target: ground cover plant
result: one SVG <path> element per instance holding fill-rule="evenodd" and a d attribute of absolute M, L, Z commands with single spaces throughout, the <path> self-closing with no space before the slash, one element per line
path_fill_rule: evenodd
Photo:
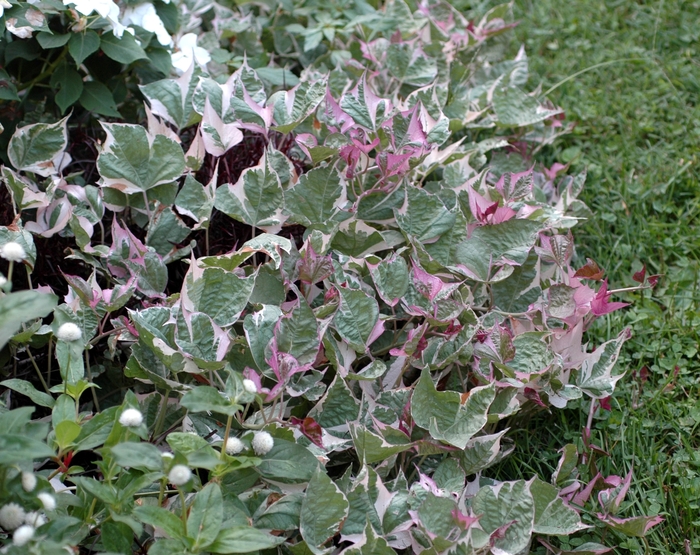
<path fill-rule="evenodd" d="M 686 553 L 700 550 L 699 536 L 698 415 L 697 345 L 698 293 L 698 146 L 698 36 L 693 24 L 699 6 L 697 2 L 671 1 L 644 4 L 620 2 L 522 2 L 515 4 L 515 14 L 520 23 L 515 32 L 530 54 L 531 87 L 541 83 L 544 91 L 557 87 L 547 96 L 566 109 L 568 119 L 577 122 L 575 129 L 542 152 L 543 160 L 570 162 L 572 169 L 588 168 L 587 182 L 581 197 L 597 215 L 576 227 L 577 247 L 581 261 L 590 256 L 609 272 L 610 280 L 622 287 L 633 284 L 629 274 L 646 264 L 649 272 L 665 274 L 653 293 L 625 293 L 619 299 L 631 302 L 631 307 L 605 317 L 589 331 L 592 342 L 602 342 L 612 330 L 631 325 L 633 336 L 622 348 L 619 365 L 628 369 L 628 378 L 619 383 L 608 411 L 601 411 L 594 423 L 594 440 L 613 456 L 600 462 L 604 471 L 624 473 L 633 467 L 635 473 L 628 496 L 627 511 L 638 514 L 661 513 L 667 520 L 648 534 L 645 541 L 632 539 L 620 542 L 620 552 Z M 582 423 L 578 413 L 560 413 L 539 428 L 551 433 L 528 437 L 532 451 L 557 449 L 562 437 L 576 437 Z M 520 459 L 512 457 L 513 465 L 532 463 L 543 472 L 557 463 Z"/>
<path fill-rule="evenodd" d="M 5 5 L 7 83 L 14 116 L 6 122 L 7 162 L 2 169 L 6 203 L 0 249 L 6 269 L 0 301 L 0 338 L 5 376 L 0 432 L 0 521 L 7 553 L 64 553 L 66 547 L 88 553 L 441 553 L 608 552 L 603 538 L 643 537 L 663 519 L 654 515 L 627 515 L 622 507 L 633 475 L 598 471 L 607 454 L 590 441 L 592 421 L 625 373 L 614 366 L 630 331 L 622 328 L 594 346 L 583 335 L 596 319 L 624 307 L 595 261 L 575 262 L 572 228 L 589 211 L 579 199 L 587 174 L 539 162 L 535 155 L 571 128 L 560 108 L 528 89 L 528 60 L 524 49 L 507 58 L 513 25 L 509 5 L 469 14 L 448 3 L 355 3 L 341 10 L 315 3 L 230 6 L 207 2 L 132 4 L 124 12 L 107 0 L 96 7 L 73 2 Z M 581 440 L 564 445 L 553 473 L 539 475 L 525 465 L 504 478 L 495 469 L 518 450 L 508 431 L 528 426 L 534 415 L 572 405 L 585 408 Z M 34 40 L 47 68 L 27 80 L 13 53 L 33 49 Z M 90 89 L 110 92 L 114 112 L 105 115 L 108 99 L 92 104 Z M 79 76 L 52 82 L 46 71 L 65 67 Z M 639 290 L 654 286 L 658 276 L 636 273 Z M 120 65 L 114 76 L 100 73 L 103 57 Z M 41 100 L 40 84 L 56 93 Z M 52 273 L 37 271 L 49 259 Z"/>

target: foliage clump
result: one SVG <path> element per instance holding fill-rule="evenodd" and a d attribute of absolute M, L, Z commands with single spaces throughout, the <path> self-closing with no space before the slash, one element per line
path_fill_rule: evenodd
<path fill-rule="evenodd" d="M 75 119 L 107 114 L 81 99 L 73 117 L 19 125 L 11 132 L 2 177 L 15 214 L 0 230 L 9 275 L 0 302 L 0 345 L 9 356 L 0 424 L 1 514 L 10 552 L 56 553 L 77 545 L 87 552 L 150 553 L 521 553 L 597 525 L 642 536 L 656 519 L 616 517 L 631 477 L 581 476 L 595 450 L 568 445 L 550 482 L 524 473 L 507 482 L 490 479 L 486 471 L 514 451 L 507 430 L 541 409 L 607 398 L 622 375 L 613 368 L 628 331 L 590 350 L 582 338 L 590 321 L 619 307 L 594 261 L 575 269 L 571 229 L 587 210 L 578 199 L 586 175 L 566 175 L 565 166 L 538 167 L 531 156 L 563 131 L 562 110 L 526 91 L 528 58 L 502 59 L 509 7 L 496 7 L 478 20 L 468 18 L 448 3 L 392 1 L 380 6 L 359 2 L 340 13 L 309 5 L 231 7 L 215 3 L 145 4 L 103 13 L 77 3 L 73 9 L 18 7 L 48 27 L 29 26 L 23 37 L 5 15 L 5 25 L 18 39 L 50 43 L 91 75 L 94 69 L 75 57 L 76 36 L 113 60 L 122 64 L 123 107 L 143 120 L 100 121 L 100 138 L 93 161 L 78 167 L 70 154 Z M 40 242 L 69 245 L 60 283 L 30 284 Z M 174 78 L 153 52 L 177 45 L 172 64 L 190 63 Z M 597 516 L 580 513 L 596 488 L 601 509 Z M 604 553 L 607 548 L 588 542 L 580 553 Z M 174 37 L 169 43 L 153 14 Z M 11 290 L 25 278 L 27 290 Z"/>

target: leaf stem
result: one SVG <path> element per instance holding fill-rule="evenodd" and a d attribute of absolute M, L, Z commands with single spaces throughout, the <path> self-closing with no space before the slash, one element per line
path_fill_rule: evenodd
<path fill-rule="evenodd" d="M 49 395 L 51 394 L 50 389 L 45 381 L 41 372 L 28 346 L 27 345 L 26 351 L 30 359 L 45 390 Z"/>
<path fill-rule="evenodd" d="M 226 449 L 227 442 L 230 435 L 233 417 L 232 413 L 231 415 L 228 415 L 227 423 L 226 425 L 225 432 L 221 449 L 220 454 L 220 458 L 222 461 L 225 459 Z"/>

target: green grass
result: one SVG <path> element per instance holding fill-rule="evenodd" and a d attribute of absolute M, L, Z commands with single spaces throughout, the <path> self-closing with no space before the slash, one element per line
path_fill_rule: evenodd
<path fill-rule="evenodd" d="M 516 31 L 530 58 L 531 83 L 545 90 L 556 87 L 548 97 L 566 110 L 567 120 L 577 122 L 575 130 L 544 153 L 546 162 L 571 162 L 574 169 L 588 168 L 589 175 L 583 199 L 593 211 L 595 217 L 574 229 L 579 258 L 591 257 L 605 268 L 612 288 L 634 285 L 631 276 L 644 262 L 650 272 L 665 275 L 654 292 L 623 296 L 633 307 L 617 312 L 600 321 L 588 334 L 592 345 L 612 337 L 626 325 L 634 331 L 617 368 L 628 372 L 613 399 L 613 410 L 596 420 L 592 440 L 613 455 L 597 462 L 602 473 L 624 474 L 634 465 L 635 479 L 620 516 L 660 513 L 667 519 L 643 540 L 627 539 L 608 534 L 605 543 L 617 542 L 619 553 L 700 553 L 700 361 L 698 356 L 700 240 L 700 105 L 700 1 L 669 0 L 652 2 L 585 0 L 516 0 L 515 17 L 521 22 Z M 542 420 L 543 432 L 535 438 L 525 433 L 510 464 L 529 466 L 531 450 L 555 448 L 580 434 L 583 419 L 572 410 Z M 632 58 L 636 60 L 597 66 L 565 82 L 569 76 L 601 63 Z M 642 383 L 639 370 L 646 365 L 650 379 Z M 532 467 L 544 475 L 557 461 L 552 458 L 548 468 Z"/>

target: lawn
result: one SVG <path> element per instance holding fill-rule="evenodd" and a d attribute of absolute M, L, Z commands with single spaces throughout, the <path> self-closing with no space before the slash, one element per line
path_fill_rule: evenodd
<path fill-rule="evenodd" d="M 627 373 L 612 401 L 612 410 L 597 414 L 592 440 L 612 455 L 598 464 L 602 473 L 624 474 L 633 466 L 635 475 L 624 515 L 659 513 L 667 519 L 643 540 L 620 541 L 619 553 L 700 553 L 700 435 L 698 328 L 700 321 L 698 282 L 700 246 L 700 197 L 698 156 L 700 141 L 700 106 L 696 105 L 700 88 L 700 2 L 674 0 L 651 2 L 576 0 L 567 2 L 518 0 L 514 7 L 519 41 L 525 44 L 530 61 L 531 85 L 540 84 L 551 100 L 565 109 L 568 121 L 577 122 L 573 133 L 556 142 L 544 155 L 546 161 L 570 162 L 574 169 L 588 168 L 588 179 L 583 198 L 595 215 L 574 230 L 580 259 L 592 258 L 605 268 L 612 289 L 634 285 L 631 275 L 645 264 L 649 273 L 664 275 L 655 291 L 623 295 L 617 299 L 632 303 L 631 307 L 607 316 L 588 335 L 594 345 L 629 325 L 634 335 L 626 345 L 617 368 Z M 552 446 L 574 437 L 584 423 L 575 412 L 543 420 L 542 436 L 527 441 L 511 464 L 529 464 L 524 446 L 536 451 L 540 441 Z"/>

